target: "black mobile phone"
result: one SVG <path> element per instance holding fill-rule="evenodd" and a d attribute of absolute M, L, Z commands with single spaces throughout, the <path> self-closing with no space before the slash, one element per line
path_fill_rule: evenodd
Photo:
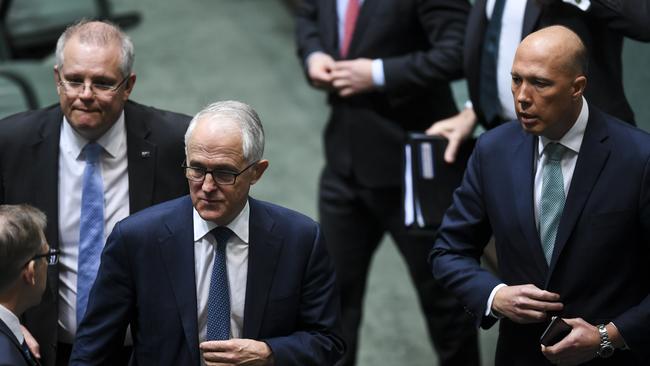
<path fill-rule="evenodd" d="M 542 335 L 540 339 L 540 343 L 545 346 L 551 346 L 555 344 L 560 341 L 570 333 L 573 328 L 558 316 L 553 316 L 551 321 Z"/>

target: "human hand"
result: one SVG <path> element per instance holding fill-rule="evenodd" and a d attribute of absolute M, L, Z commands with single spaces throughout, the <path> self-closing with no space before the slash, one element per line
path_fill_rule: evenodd
<path fill-rule="evenodd" d="M 315 52 L 309 56 L 307 60 L 308 71 L 308 75 L 313 86 L 317 88 L 328 90 L 332 88 L 331 81 L 332 83 L 332 77 L 331 73 L 335 63 L 334 59 L 329 55 L 322 52 Z"/>
<path fill-rule="evenodd" d="M 248 339 L 232 339 L 223 341 L 208 341 L 200 343 L 200 348 L 207 366 L 236 365 L 256 366 L 259 365 L 273 365 L 273 356 L 272 351 L 268 345 L 264 342 Z"/>
<path fill-rule="evenodd" d="M 559 311 L 563 309 L 563 304 L 559 302 L 560 298 L 559 294 L 554 293 L 542 290 L 531 284 L 526 285 L 510 286 L 505 286 L 496 291 L 492 304 L 492 310 L 500 314 L 517 323 L 523 324 L 541 322 L 547 318 L 546 312 L 551 311 Z"/>
<path fill-rule="evenodd" d="M 436 135 L 444 137 L 448 140 L 448 144 L 445 150 L 444 158 L 445 162 L 450 164 L 454 162 L 459 149 L 460 144 L 465 140 L 470 137 L 476 125 L 477 121 L 475 113 L 472 108 L 466 108 L 457 115 L 436 122 L 424 132 L 428 135 Z"/>
<path fill-rule="evenodd" d="M 32 335 L 27 328 L 22 325 L 21 326 L 21 330 L 25 339 L 25 343 L 26 343 L 29 349 L 36 359 L 39 360 L 41 359 L 40 350 L 40 345 Z"/>
<path fill-rule="evenodd" d="M 338 92 L 341 97 L 346 97 L 372 90 L 374 86 L 372 75 L 372 60 L 363 58 L 341 61 L 336 61 L 332 73 L 332 85 Z"/>
<path fill-rule="evenodd" d="M 595 358 L 600 348 L 600 336 L 597 327 L 590 324 L 580 318 L 564 319 L 565 322 L 572 327 L 572 331 L 563 339 L 559 342 L 551 346 L 541 346 L 542 352 L 546 358 L 554 364 L 565 366 L 581 364 Z"/>

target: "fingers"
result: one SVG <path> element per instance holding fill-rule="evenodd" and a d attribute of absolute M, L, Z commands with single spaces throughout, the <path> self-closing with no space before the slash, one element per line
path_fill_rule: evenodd
<path fill-rule="evenodd" d="M 451 164 L 455 162 L 456 157 L 461 141 L 460 139 L 451 137 L 453 138 L 449 138 L 447 147 L 446 147 L 444 155 L 444 159 L 446 163 Z"/>
<path fill-rule="evenodd" d="M 530 323 L 544 321 L 547 317 L 547 312 L 556 312 L 562 310 L 563 304 L 559 302 L 560 298 L 558 294 L 542 290 L 531 284 L 526 285 L 512 286 L 502 287 L 496 292 L 492 306 L 494 310 L 514 321 L 520 323 Z"/>
<path fill-rule="evenodd" d="M 331 72 L 334 66 L 335 62 L 331 56 L 321 52 L 316 52 L 309 57 L 307 61 L 308 67 L 308 74 L 314 86 L 323 88 L 325 87 L 329 87 L 332 80 Z"/>

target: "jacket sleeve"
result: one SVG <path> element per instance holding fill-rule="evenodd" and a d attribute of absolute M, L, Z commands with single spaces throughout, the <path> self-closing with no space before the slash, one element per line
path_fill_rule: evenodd
<path fill-rule="evenodd" d="M 433 81 L 447 81 L 461 77 L 463 64 L 463 46 L 467 17 L 471 5 L 466 1 L 432 0 L 417 0 L 417 20 L 426 34 L 430 47 L 425 50 L 420 50 L 410 53 L 383 59 L 386 84 L 385 88 L 387 92 L 407 92 L 413 88 L 427 88 Z"/>

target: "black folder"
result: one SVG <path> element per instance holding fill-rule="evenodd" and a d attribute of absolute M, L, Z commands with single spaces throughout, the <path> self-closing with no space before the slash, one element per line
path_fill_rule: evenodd
<path fill-rule="evenodd" d="M 450 165 L 444 161 L 444 152 L 448 143 L 444 137 L 427 135 L 420 133 L 410 133 L 404 147 L 403 211 L 404 219 L 404 225 L 411 231 L 425 235 L 433 235 L 442 221 L 445 211 L 451 205 L 453 191 L 460 185 L 467 162 L 474 146 L 475 140 L 470 139 L 462 143 L 454 163 Z"/>

